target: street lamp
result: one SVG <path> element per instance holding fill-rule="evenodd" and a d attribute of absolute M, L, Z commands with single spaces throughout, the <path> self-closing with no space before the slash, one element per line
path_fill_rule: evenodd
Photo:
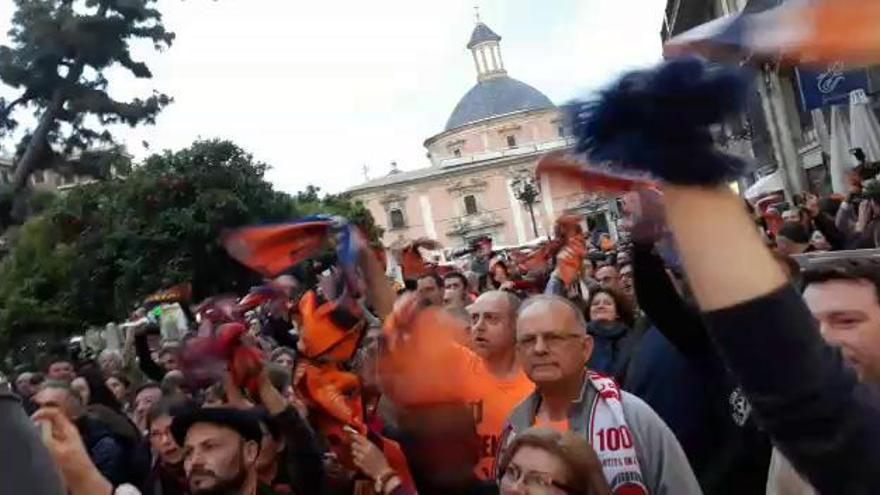
<path fill-rule="evenodd" d="M 516 199 L 525 205 L 530 215 L 533 229 L 534 237 L 538 238 L 538 233 L 533 206 L 536 202 L 540 192 L 538 185 L 529 177 L 522 177 L 513 181 L 512 185 Z"/>

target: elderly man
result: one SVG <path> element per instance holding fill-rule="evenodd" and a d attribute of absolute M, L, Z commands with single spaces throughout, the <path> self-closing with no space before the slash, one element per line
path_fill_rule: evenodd
<path fill-rule="evenodd" d="M 32 397 L 35 403 L 39 408 L 53 407 L 57 408 L 76 425 L 90 458 L 102 475 L 115 486 L 130 480 L 130 474 L 127 456 L 130 450 L 124 443 L 122 439 L 112 432 L 109 426 L 85 414 L 85 409 L 82 399 L 79 394 L 67 381 L 48 380 L 41 385 L 40 390 Z"/>
<path fill-rule="evenodd" d="M 575 432 L 589 439 L 601 462 L 605 476 L 614 493 L 668 493 L 683 494 L 702 493 L 684 454 L 674 435 L 652 409 L 638 398 L 619 389 L 614 381 L 585 369 L 593 349 L 592 339 L 586 333 L 582 313 L 569 300 L 553 295 L 540 295 L 529 299 L 519 310 L 516 326 L 516 342 L 518 354 L 528 377 L 535 383 L 537 390 L 514 410 L 505 429 L 502 445 L 506 445 L 520 432 L 532 426 L 540 426 Z"/>
<path fill-rule="evenodd" d="M 518 296 L 506 291 L 489 291 L 484 293 L 472 304 L 466 308 L 471 316 L 471 347 L 479 358 L 471 361 L 470 365 L 475 373 L 485 375 L 485 381 L 491 384 L 491 393 L 476 399 L 471 405 L 474 410 L 477 430 L 481 443 L 481 458 L 476 471 L 479 477 L 486 479 L 490 477 L 501 432 L 511 410 L 533 391 L 534 387 L 517 360 L 515 344 L 515 321 L 520 302 Z"/>
<path fill-rule="evenodd" d="M 184 470 L 191 495 L 219 494 L 238 495 L 270 495 L 276 493 L 269 488 L 259 483 L 257 473 L 257 462 L 262 434 L 258 421 L 251 413 L 229 408 L 211 408 L 194 411 L 175 417 L 170 428 L 177 444 L 183 446 L 184 456 Z"/>

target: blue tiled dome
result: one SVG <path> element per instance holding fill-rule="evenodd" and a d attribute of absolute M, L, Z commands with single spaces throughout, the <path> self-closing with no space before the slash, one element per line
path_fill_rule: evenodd
<path fill-rule="evenodd" d="M 538 90 L 527 84 L 506 76 L 501 76 L 482 81 L 477 84 L 466 93 L 456 106 L 446 124 L 445 131 L 481 120 L 497 116 L 522 111 L 555 107 L 551 100 Z"/>

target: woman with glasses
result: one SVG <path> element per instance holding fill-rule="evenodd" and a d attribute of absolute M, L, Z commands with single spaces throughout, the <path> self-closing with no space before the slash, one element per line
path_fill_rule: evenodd
<path fill-rule="evenodd" d="M 611 491 L 604 477 L 597 455 L 584 439 L 569 433 L 546 428 L 530 428 L 516 436 L 512 443 L 502 454 L 498 472 L 500 476 L 499 484 L 501 495 L 610 495 Z"/>

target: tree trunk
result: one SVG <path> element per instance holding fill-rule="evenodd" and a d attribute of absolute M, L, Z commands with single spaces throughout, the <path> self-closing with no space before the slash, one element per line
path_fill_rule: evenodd
<path fill-rule="evenodd" d="M 54 91 L 52 100 L 42 115 L 38 125 L 31 137 L 26 149 L 21 158 L 17 161 L 12 181 L 13 192 L 17 195 L 26 187 L 27 181 L 37 164 L 37 159 L 40 155 L 41 147 L 45 143 L 48 133 L 56 119 L 59 112 L 63 106 L 65 99 L 63 94 L 63 90 L 60 88 Z"/>
<path fill-rule="evenodd" d="M 85 64 L 81 57 L 77 57 L 65 78 L 65 83 L 53 91 L 52 99 L 44 112 L 41 116 L 37 127 L 33 133 L 25 151 L 16 164 L 15 170 L 12 181 L 12 187 L 17 198 L 27 185 L 27 180 L 37 165 L 37 159 L 41 156 L 42 147 L 67 98 L 66 91 L 69 86 L 74 86 L 82 75 Z M 105 17 L 110 5 L 105 0 L 100 6 L 96 14 L 97 17 Z"/>

